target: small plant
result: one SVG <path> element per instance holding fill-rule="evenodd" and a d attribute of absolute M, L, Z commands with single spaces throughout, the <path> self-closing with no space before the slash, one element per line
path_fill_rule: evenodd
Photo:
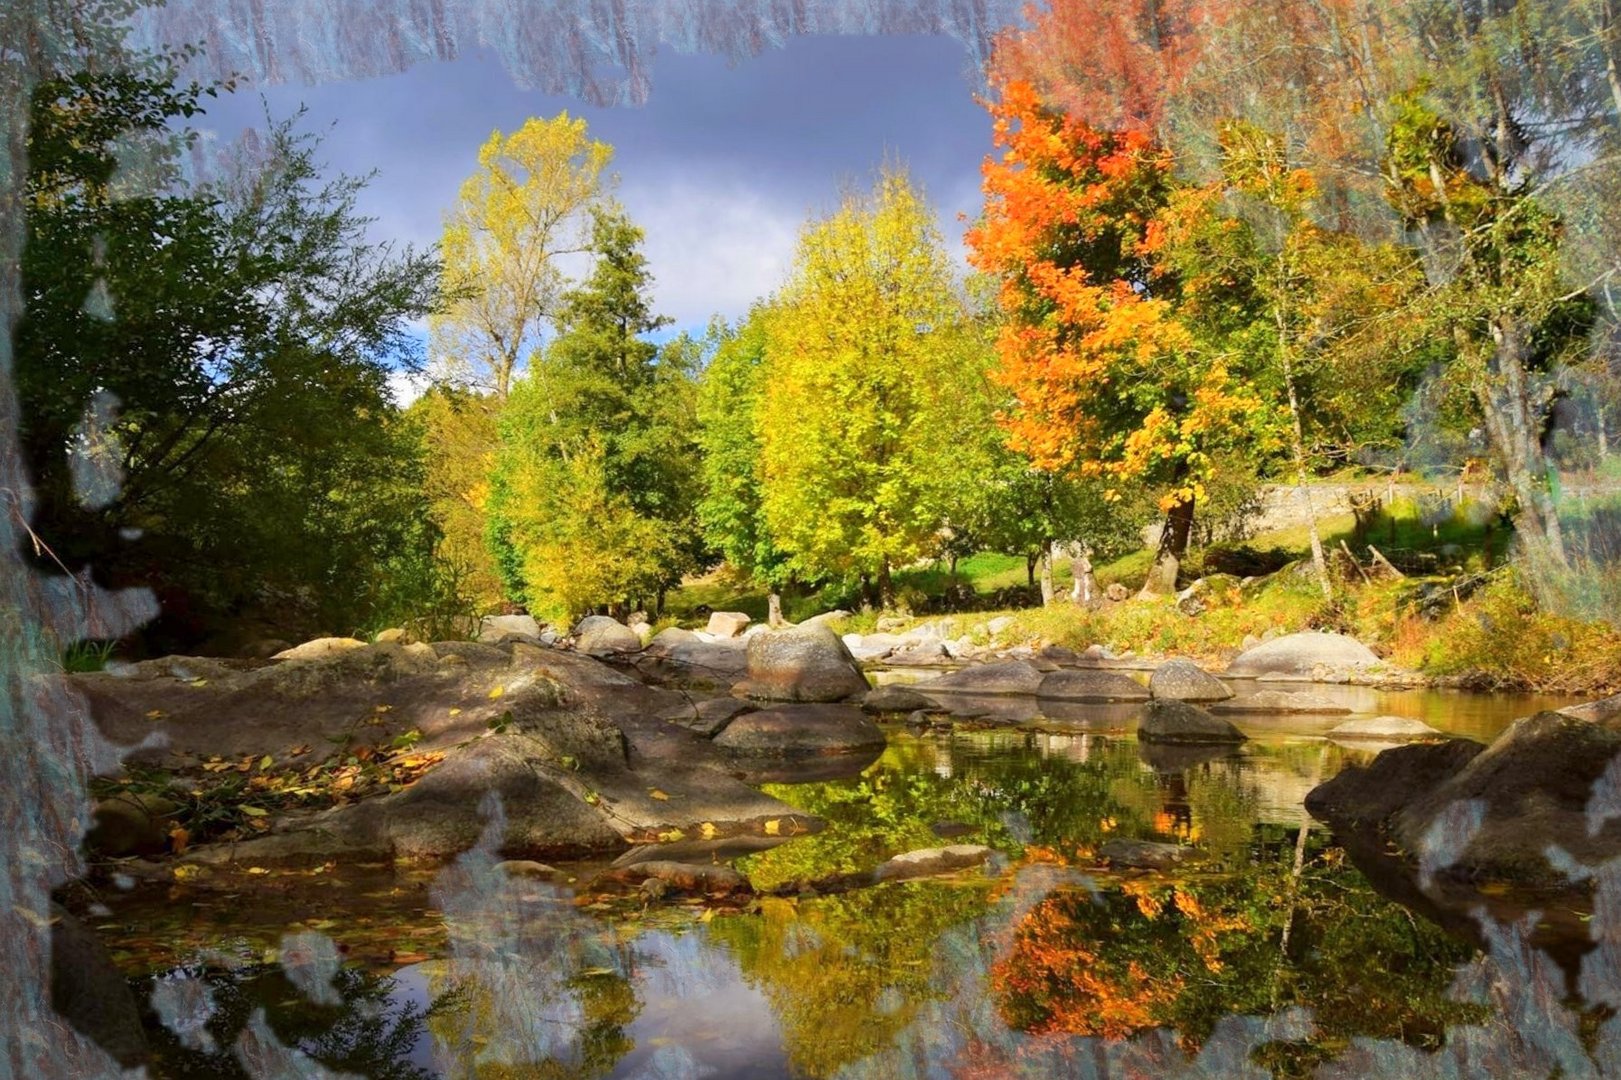
<path fill-rule="evenodd" d="M 80 641 L 72 644 L 63 653 L 61 663 L 64 671 L 70 673 L 81 673 L 103 671 L 116 646 L 116 641 Z"/>

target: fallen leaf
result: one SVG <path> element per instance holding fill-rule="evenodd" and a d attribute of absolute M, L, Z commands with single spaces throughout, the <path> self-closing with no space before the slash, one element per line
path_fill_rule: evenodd
<path fill-rule="evenodd" d="M 262 808 L 251 805 L 244 805 L 240 808 L 244 814 L 254 818 L 267 816 L 268 812 Z"/>
<path fill-rule="evenodd" d="M 500 686 L 496 686 L 489 691 L 488 697 L 491 699 L 498 699 L 504 694 L 504 687 Z"/>
<path fill-rule="evenodd" d="M 765 822 L 763 828 L 764 834 L 770 836 L 776 836 L 780 834 L 780 819 L 772 819 Z"/>
<path fill-rule="evenodd" d="M 652 799 L 660 801 L 668 801 L 671 797 L 661 789 L 655 788 L 649 789 L 649 795 Z"/>
<path fill-rule="evenodd" d="M 259 761 L 258 765 L 259 771 L 264 771 L 270 768 L 274 763 L 272 756 L 266 753 Z"/>
<path fill-rule="evenodd" d="M 148 711 L 145 715 L 147 719 L 155 721 L 161 719 L 166 715 L 163 710 L 154 708 Z"/>

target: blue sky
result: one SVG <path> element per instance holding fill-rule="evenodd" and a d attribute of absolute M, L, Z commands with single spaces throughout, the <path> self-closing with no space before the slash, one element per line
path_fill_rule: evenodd
<path fill-rule="evenodd" d="M 212 107 L 201 125 L 227 140 L 262 122 L 261 92 L 277 118 L 307 105 L 306 127 L 326 132 L 321 156 L 331 170 L 379 173 L 362 201 L 377 238 L 431 244 L 461 180 L 475 168 L 477 147 L 496 129 L 511 130 L 529 116 L 550 116 L 564 109 L 587 118 L 592 134 L 615 146 L 620 199 L 645 231 L 659 310 L 675 319 L 677 329 L 701 329 L 713 312 L 734 319 L 783 280 L 798 228 L 808 215 L 832 209 L 843 187 L 868 184 L 885 159 L 905 163 L 936 206 L 947 242 L 960 255 L 963 226 L 957 215 L 978 212 L 980 163 L 989 148 L 990 121 L 974 99 L 981 79 L 964 44 L 948 37 L 802 37 L 743 61 L 662 50 L 653 59 L 651 100 L 642 107 L 592 108 L 576 100 L 517 88 L 492 52 L 474 50 L 457 61 L 419 64 L 404 74 L 349 82 L 252 88 Z"/>

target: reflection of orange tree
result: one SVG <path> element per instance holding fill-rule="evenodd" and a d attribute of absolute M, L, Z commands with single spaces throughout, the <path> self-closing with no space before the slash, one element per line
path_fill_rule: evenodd
<path fill-rule="evenodd" d="M 1005 1021 L 1019 1030 L 1123 1038 L 1139 1030 L 1170 1023 L 1189 980 L 1201 971 L 1214 974 L 1222 969 L 1222 947 L 1228 934 L 1252 929 L 1251 919 L 1243 912 L 1204 904 L 1190 887 L 1132 881 L 1099 896 L 1073 891 L 1056 892 L 1031 910 L 1014 933 L 1011 952 L 996 964 L 991 975 Z"/>

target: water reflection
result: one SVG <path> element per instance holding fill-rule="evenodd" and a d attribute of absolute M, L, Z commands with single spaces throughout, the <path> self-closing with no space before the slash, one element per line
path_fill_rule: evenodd
<path fill-rule="evenodd" d="M 763 894 L 750 908 L 598 897 L 586 887 L 596 866 L 567 867 L 573 883 L 508 877 L 482 847 L 418 882 L 289 885 L 284 903 L 196 902 L 209 894 L 140 892 L 107 899 L 115 914 L 101 923 L 154 1006 L 170 1000 L 153 1075 L 240 1075 L 241 1047 L 280 1040 L 326 1068 L 377 1076 L 526 1077 L 1207 1075 L 1246 1076 L 1596 1075 L 1612 1059 L 1621 917 L 1621 868 L 1595 870 L 1596 908 L 1579 947 L 1550 958 L 1543 919 L 1510 911 L 1481 929 L 1407 885 L 1404 905 L 1301 814 L 1301 796 L 1357 754 L 1306 734 L 1281 732 L 1235 747 L 1188 750 L 1139 744 L 1119 728 L 1052 730 L 1024 727 L 924 737 L 895 732 L 880 758 L 857 777 L 771 786 L 771 793 L 827 821 L 825 830 L 779 844 L 659 852 L 696 861 L 733 860 Z M 816 882 L 869 870 L 896 854 L 949 841 L 988 843 L 1009 857 L 1011 870 L 818 894 Z M 274 955 L 318 930 L 352 961 L 329 981 L 339 1004 L 321 1006 Z M 1098 859 L 1103 843 L 1117 838 L 1194 845 L 1205 858 L 1170 875 L 1109 868 Z M 1455 934 L 1415 910 L 1452 920 Z"/>

